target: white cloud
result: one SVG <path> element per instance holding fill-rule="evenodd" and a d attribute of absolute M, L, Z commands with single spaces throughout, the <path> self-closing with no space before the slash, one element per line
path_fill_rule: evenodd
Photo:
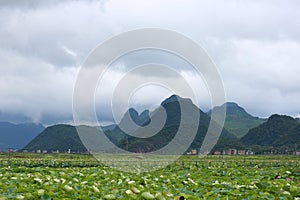
<path fill-rule="evenodd" d="M 228 55 L 220 63 L 220 68 L 223 75 L 225 87 L 227 88 L 227 93 L 229 98 L 238 102 L 244 102 L 246 107 L 251 110 L 253 110 L 256 115 L 265 116 L 276 112 L 283 113 L 288 113 L 294 115 L 298 110 L 300 103 L 297 103 L 296 99 L 300 98 L 300 92 L 299 90 L 300 80 L 297 75 L 300 74 L 299 60 L 300 46 L 300 42 L 289 41 L 287 40 L 269 41 L 263 40 L 261 41 L 245 39 L 231 41 L 234 46 L 234 51 L 227 51 Z"/>
<path fill-rule="evenodd" d="M 25 115 L 36 121 L 51 123 L 70 120 L 72 113 L 72 94 L 74 85 L 79 67 L 92 49 L 105 40 L 114 35 L 123 31 L 144 27 L 157 27 L 171 29 L 185 34 L 201 44 L 207 51 L 217 65 L 223 78 L 228 100 L 236 101 L 253 114 L 265 117 L 275 112 L 298 116 L 300 105 L 298 100 L 300 96 L 298 73 L 300 73 L 300 24 L 298 24 L 300 3 L 296 0 L 279 1 L 255 0 L 222 0 L 202 1 L 194 0 L 184 1 L 180 0 L 150 1 L 126 0 L 92 1 L 38 1 L 32 0 L 27 2 L 11 1 L 0 1 L 0 112 L 16 113 Z M 181 72 L 197 90 L 203 107 L 209 107 L 208 96 L 202 92 L 204 87 L 197 77 L 186 71 Z M 141 90 L 139 94 L 148 98 L 147 104 L 156 103 L 158 99 L 147 94 L 146 90 Z M 115 83 L 121 76 L 117 71 L 108 78 Z M 146 99 L 135 96 L 136 101 Z M 163 92 L 159 91 L 157 95 L 163 97 Z M 153 87 L 148 87 L 149 91 L 153 92 Z M 106 91 L 111 92 L 112 85 Z"/>
<path fill-rule="evenodd" d="M 47 63 L 45 63 L 39 60 L 28 59 L 20 56 L 1 52 L 0 56 L 3 66 L 10 66 L 8 67 L 0 67 L 0 91 L 1 95 L 0 102 L 0 109 L 2 112 L 22 114 L 36 122 L 43 121 L 46 116 L 49 115 L 53 118 L 56 116 L 61 119 L 64 117 L 70 117 L 70 111 L 72 104 L 72 95 L 73 87 L 78 69 L 79 68 L 57 68 Z"/>

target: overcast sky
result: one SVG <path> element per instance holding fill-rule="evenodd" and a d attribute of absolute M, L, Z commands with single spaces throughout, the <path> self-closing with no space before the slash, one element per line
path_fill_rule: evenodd
<path fill-rule="evenodd" d="M 72 121 L 72 96 L 77 74 L 81 65 L 92 50 L 100 43 L 119 33 L 139 28 L 151 27 L 164 28 L 177 31 L 191 38 L 204 48 L 215 63 L 223 79 L 227 100 L 236 102 L 254 116 L 267 117 L 274 113 L 286 114 L 294 116 L 300 116 L 300 14 L 300 1 L 296 0 L 222 0 L 209 0 L 205 1 L 193 0 L 153 0 L 149 1 L 131 0 L 83 1 L 29 1 L 0 0 L 0 120 L 41 122 L 45 124 L 62 123 L 68 123 Z M 147 87 L 134 94 L 130 102 L 130 106 L 136 106 L 140 111 L 144 108 L 151 108 L 172 93 L 157 86 Z M 131 62 L 118 62 L 120 66 L 106 76 L 108 81 L 116 82 L 122 75 L 122 67 L 127 67 Z M 186 77 L 192 85 L 200 90 L 202 86 L 194 75 L 183 71 L 182 75 Z M 206 95 L 198 94 L 201 102 L 199 106 L 205 110 L 209 109 L 209 102 Z M 101 112 L 109 114 L 105 107 L 101 107 Z M 110 115 L 103 118 L 110 121 Z"/>

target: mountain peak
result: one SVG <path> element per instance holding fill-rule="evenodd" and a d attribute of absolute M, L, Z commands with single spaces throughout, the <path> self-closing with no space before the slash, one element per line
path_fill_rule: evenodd
<path fill-rule="evenodd" d="M 160 104 L 163 105 L 173 102 L 185 101 L 191 103 L 192 103 L 192 100 L 189 98 L 183 98 L 178 95 L 174 94 L 172 95 L 166 99 Z"/>
<path fill-rule="evenodd" d="M 228 107 L 241 107 L 235 102 L 227 102 L 224 104 Z"/>
<path fill-rule="evenodd" d="M 129 108 L 128 112 L 132 118 L 133 118 L 139 115 L 137 110 L 136 110 L 133 108 Z"/>
<path fill-rule="evenodd" d="M 254 116 L 252 116 L 243 108 L 236 103 L 234 102 L 227 102 L 221 106 L 227 105 L 226 106 L 226 114 L 229 115 L 238 115 L 240 116 L 252 118 Z"/>
<path fill-rule="evenodd" d="M 270 116 L 268 120 L 268 121 L 272 121 L 285 120 L 296 120 L 290 116 L 284 115 L 274 114 Z"/>
<path fill-rule="evenodd" d="M 251 115 L 243 108 L 236 103 L 234 102 L 227 102 L 223 104 L 223 105 L 215 107 L 207 113 L 210 115 L 212 111 L 216 111 L 216 113 L 219 113 L 220 109 L 223 109 L 225 105 L 226 107 L 226 112 L 225 125 L 224 125 L 227 130 L 232 133 L 239 138 L 240 138 L 246 134 L 250 129 L 255 127 L 259 125 L 265 121 L 265 120 Z"/>
<path fill-rule="evenodd" d="M 133 108 L 129 108 L 127 112 L 124 115 L 120 123 L 124 124 L 128 124 L 130 119 L 128 118 L 131 118 L 133 122 L 140 126 L 144 126 L 150 123 L 150 121 L 149 110 L 145 110 L 140 114 L 139 115 L 138 111 Z"/>
<path fill-rule="evenodd" d="M 213 108 L 213 109 L 208 112 L 210 114 L 212 111 L 213 110 L 217 111 L 225 106 L 226 106 L 226 115 L 229 116 L 227 115 L 232 115 L 237 116 L 235 115 L 242 117 L 247 117 L 251 118 L 254 116 L 252 116 L 248 113 L 247 113 L 245 109 L 238 105 L 237 103 L 233 102 L 227 102 L 221 105 L 222 106 L 217 106 Z"/>

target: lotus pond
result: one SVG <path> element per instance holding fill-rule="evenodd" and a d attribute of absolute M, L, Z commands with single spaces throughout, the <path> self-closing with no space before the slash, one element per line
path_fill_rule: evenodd
<path fill-rule="evenodd" d="M 300 199 L 300 161 L 299 157 L 272 157 L 260 156 L 244 157 L 234 156 L 224 157 L 210 156 L 204 159 L 200 159 L 196 157 L 188 157 L 182 158 L 177 162 L 169 165 L 168 167 L 145 173 L 133 173 L 123 172 L 101 164 L 95 164 L 93 160 L 82 157 L 71 157 L 73 158 L 62 157 L 54 162 L 53 158 L 42 156 L 37 158 L 32 157 L 28 158 L 16 157 L 9 160 L 5 157 L 1 158 L 0 180 L 0 199 L 43 199 L 45 200 L 56 199 L 156 199 L 160 200 L 167 199 L 212 199 Z"/>

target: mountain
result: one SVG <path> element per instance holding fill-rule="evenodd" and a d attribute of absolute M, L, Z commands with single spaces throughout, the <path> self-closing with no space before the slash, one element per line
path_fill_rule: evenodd
<path fill-rule="evenodd" d="M 140 114 L 135 109 L 131 108 L 126 112 L 118 125 L 111 125 L 102 128 L 110 141 L 121 148 L 134 152 L 147 152 L 156 150 L 161 148 L 168 144 L 175 136 L 179 128 L 179 125 L 181 121 L 181 109 L 180 104 L 187 113 L 186 120 L 182 126 L 184 129 L 184 134 L 189 134 L 198 125 L 199 125 L 195 139 L 190 146 L 189 150 L 194 149 L 199 149 L 206 134 L 210 121 L 210 117 L 193 104 L 190 99 L 185 99 L 175 95 L 174 95 L 162 102 L 160 107 L 151 113 L 147 109 Z M 68 125 L 55 125 L 47 128 L 29 143 L 24 149 L 31 151 L 41 150 L 54 151 L 58 150 L 62 152 L 68 151 L 69 149 L 73 152 L 85 152 L 87 151 L 81 141 L 76 129 L 76 127 Z M 224 129 L 222 129 L 221 139 L 229 139 L 236 140 L 236 137 Z M 95 127 L 84 126 L 83 128 L 84 132 L 90 132 L 95 133 L 100 130 Z M 162 126 L 161 130 L 157 129 L 162 121 L 164 109 L 166 114 L 166 122 Z M 178 148 L 184 144 L 188 135 L 185 135 L 180 141 L 176 141 Z M 193 120 L 197 113 L 201 115 L 198 124 L 193 124 Z M 154 122 L 154 125 L 147 129 L 147 125 Z M 214 122 L 215 126 L 220 128 L 218 124 Z M 124 128 L 128 130 L 124 133 Z"/>
<path fill-rule="evenodd" d="M 144 110 L 140 115 L 134 108 L 130 108 L 124 115 L 121 120 L 119 124 L 114 124 L 107 126 L 101 127 L 105 134 L 113 143 L 117 145 L 120 141 L 126 137 L 126 133 L 122 130 L 125 129 L 127 133 L 131 133 L 135 131 L 139 126 L 145 126 L 149 124 L 151 120 L 150 115 L 148 110 Z M 132 126 L 132 122 L 135 125 L 137 126 Z"/>
<path fill-rule="evenodd" d="M 8 148 L 18 149 L 22 148 L 29 142 L 45 129 L 43 125 L 31 123 L 15 124 L 8 122 L 0 122 L 0 149 L 5 150 Z"/>
<path fill-rule="evenodd" d="M 134 152 L 149 152 L 157 150 L 167 145 L 175 138 L 181 124 L 183 128 L 185 135 L 175 142 L 178 144 L 178 148 L 185 144 L 185 140 L 191 133 L 192 135 L 193 128 L 199 127 L 196 130 L 196 135 L 188 150 L 195 149 L 199 149 L 203 141 L 208 129 L 210 121 L 210 117 L 193 104 L 191 100 L 182 98 L 176 95 L 172 95 L 161 103 L 161 106 L 150 114 L 153 120 L 157 119 L 161 120 L 161 116 L 164 109 L 166 113 L 166 120 L 161 130 L 158 131 L 158 133 L 150 137 L 144 138 L 132 136 L 125 136 L 125 140 L 124 138 L 119 145 L 122 148 Z M 156 132 L 156 125 L 150 129 L 146 129 L 140 128 L 133 131 L 134 135 L 138 136 L 145 135 L 145 132 L 148 132 L 148 136 Z M 222 130 L 221 139 L 226 139 L 237 140 L 237 138 L 226 130 L 221 128 L 217 123 L 213 121 L 214 126 Z M 184 123 L 181 119 L 181 107 L 183 108 L 186 114 L 184 117 Z M 200 115 L 200 120 L 195 124 L 194 122 L 195 116 Z M 143 123 L 142 126 L 146 126 Z"/>
<path fill-rule="evenodd" d="M 293 150 L 296 146 L 300 147 L 300 124 L 298 120 L 286 115 L 279 115 L 275 114 L 275 115 L 270 116 L 266 122 L 262 124 L 257 127 L 250 130 L 245 136 L 241 138 L 241 142 L 242 142 L 246 145 L 251 145 L 268 146 L 274 148 L 281 148 Z"/>
<path fill-rule="evenodd" d="M 131 132 L 132 132 L 135 127 L 131 126 L 132 124 L 131 122 L 138 126 L 145 126 L 149 124 L 151 120 L 150 117 L 149 112 L 148 110 L 144 110 L 140 115 L 134 108 L 130 108 L 124 115 L 119 124 L 119 126 L 121 126 L 125 128 Z"/>
<path fill-rule="evenodd" d="M 221 106 L 213 108 L 213 111 L 217 111 L 216 112 L 225 106 L 226 106 L 226 115 L 224 127 L 227 130 L 238 138 L 240 138 L 247 134 L 249 130 L 260 125 L 261 124 L 267 120 L 263 119 L 260 118 L 256 117 L 255 117 L 246 112 L 244 108 L 241 107 L 237 104 L 233 102 L 227 102 Z M 207 114 L 211 114 L 212 110 L 207 113 Z"/>
<path fill-rule="evenodd" d="M 116 124 L 110 124 L 112 125 L 102 126 L 101 125 L 101 129 L 105 132 L 106 131 L 110 131 L 114 130 L 117 126 Z"/>
<path fill-rule="evenodd" d="M 77 132 L 76 127 L 69 125 L 55 125 L 47 128 L 29 143 L 24 147 L 24 150 L 32 151 L 41 150 L 54 151 L 58 150 L 61 152 L 65 152 L 69 150 L 76 152 L 85 152 L 87 151 L 85 147 L 82 143 Z"/>
<path fill-rule="evenodd" d="M 81 137 L 85 137 L 87 136 L 91 138 L 86 140 L 86 142 L 94 142 L 93 139 L 96 138 L 97 140 L 97 135 L 101 132 L 98 127 L 84 126 L 79 126 L 75 127 L 75 126 L 59 124 L 60 125 L 54 125 L 47 128 L 36 137 L 22 149 L 30 152 L 33 151 L 42 150 L 40 151 L 46 150 L 49 152 L 56 151 L 63 152 L 67 152 L 69 151 L 77 153 L 83 153 L 88 152 L 82 141 Z M 109 126 L 103 127 L 106 135 L 111 141 L 118 142 L 123 139 L 122 135 L 118 135 L 117 126 L 113 125 Z M 77 131 L 77 129 L 81 129 L 79 131 L 85 135 L 80 137 Z M 92 144 L 92 148 L 96 147 L 99 151 L 98 144 Z"/>
<path fill-rule="evenodd" d="M 201 147 L 206 135 L 210 136 L 209 140 L 213 140 L 218 136 L 214 134 L 217 130 L 221 130 L 221 135 L 213 150 L 224 150 L 232 148 L 239 149 L 250 149 L 257 153 L 264 152 L 276 151 L 280 153 L 293 150 L 296 146 L 300 147 L 300 121 L 291 117 L 282 115 L 273 115 L 266 120 L 260 119 L 252 116 L 235 103 L 227 103 L 222 106 L 227 106 L 227 112 L 225 128 L 220 127 L 217 122 L 211 120 L 210 116 L 194 105 L 190 99 L 182 98 L 176 95 L 173 95 L 163 101 L 157 109 L 151 112 L 146 110 L 139 114 L 135 109 L 131 108 L 126 112 L 118 125 L 114 124 L 105 127 L 101 127 L 108 139 L 118 147 L 133 152 L 151 152 L 160 150 L 169 144 L 175 145 L 173 149 L 175 154 L 181 149 L 188 151 Z M 79 128 L 89 137 L 99 133 L 99 128 L 95 127 L 83 126 L 76 127 L 68 125 L 55 125 L 47 128 L 31 141 L 24 149 L 31 151 L 42 150 L 66 152 L 70 149 L 73 152 L 86 152 L 87 150 L 80 140 L 77 130 Z M 226 127 L 231 130 L 244 130 L 251 129 L 240 140 L 228 131 Z M 213 124 L 213 130 L 207 135 L 209 124 Z M 96 141 L 91 140 L 89 142 L 93 143 L 94 147 L 98 149 Z M 115 151 L 115 148 L 110 147 L 109 151 L 111 150 Z M 216 112 L 222 107 L 216 107 Z M 199 121 L 194 121 L 200 116 Z M 193 140 L 188 140 L 190 135 Z M 256 122 L 259 126 L 254 127 Z M 177 137 L 179 132 L 180 138 Z M 195 136 L 191 135 L 196 132 Z"/>

